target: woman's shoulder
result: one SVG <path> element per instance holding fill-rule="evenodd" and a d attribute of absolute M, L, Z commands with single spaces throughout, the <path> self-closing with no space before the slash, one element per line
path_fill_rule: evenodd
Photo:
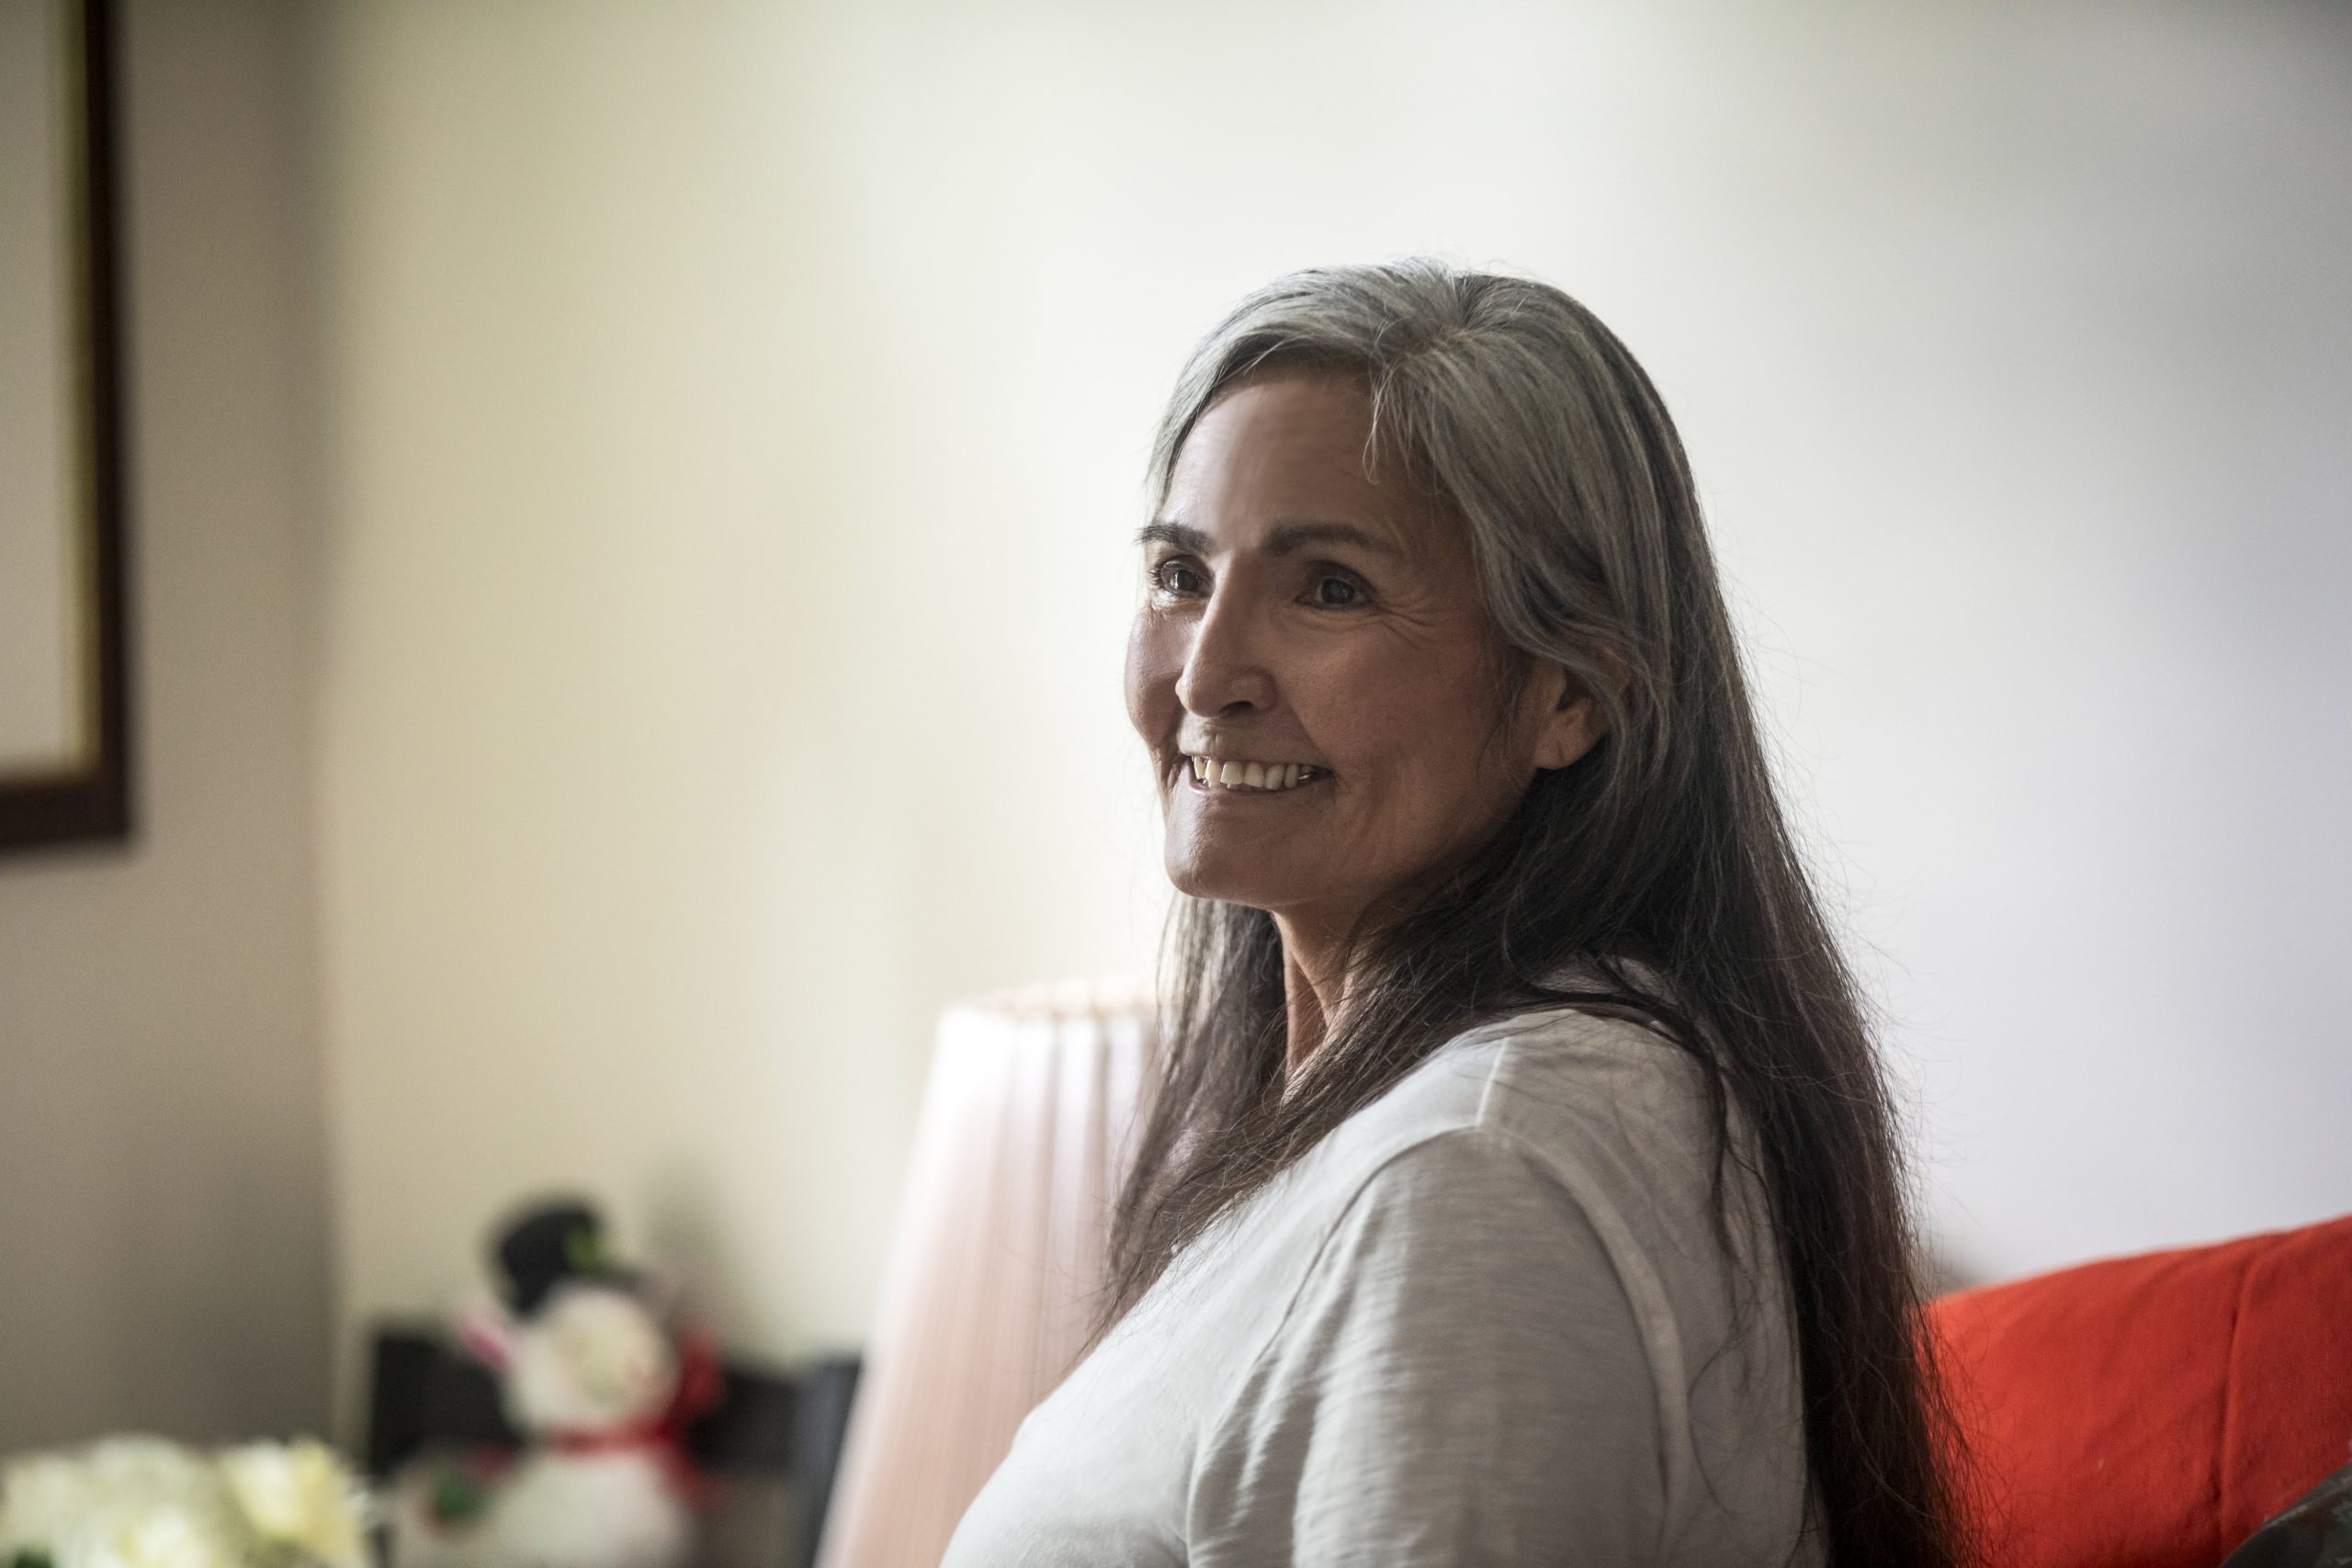
<path fill-rule="evenodd" d="M 1359 1113 L 1351 1139 L 1363 1155 L 1375 1157 L 1453 1133 L 1477 1130 L 1516 1145 L 1543 1166 L 1597 1145 L 1713 1145 L 1713 1116 L 1705 1073 L 1694 1056 L 1655 1026 L 1629 1015 L 1564 1006 L 1524 1011 L 1467 1028 L 1440 1047 L 1376 1104 Z"/>
<path fill-rule="evenodd" d="M 1404 1166 L 1419 1173 L 1409 1190 L 1426 1198 L 1430 1180 L 1499 1161 L 1565 1194 L 1610 1241 L 1611 1253 L 1676 1258 L 1701 1276 L 1746 1275 L 1754 1264 L 1763 1203 L 1741 1159 L 1721 1162 L 1717 1120 L 1706 1074 L 1695 1056 L 1659 1030 L 1633 1017 L 1563 1006 L 1524 1012 L 1469 1028 L 1443 1044 L 1377 1103 L 1365 1109 L 1335 1136 L 1325 1174 L 1335 1180 L 1334 1199 L 1358 1195 L 1385 1172 L 1393 1184 Z M 1714 1244 L 1736 1235 L 1738 1258 L 1724 1257 Z M 1743 1135 L 1736 1108 L 1725 1109 L 1735 1143 Z M 1719 1217 L 1717 1193 L 1728 1201 Z M 1719 1164 L 1727 1184 L 1717 1189 Z"/>
<path fill-rule="evenodd" d="M 1655 1023 L 1623 1013 L 1564 1007 L 1521 1013 L 1462 1033 L 1440 1052 L 1456 1057 L 1457 1070 L 1478 1076 L 1484 1086 L 1478 1114 L 1482 1127 L 1545 1145 L 1554 1137 L 1688 1141 L 1713 1142 L 1713 1116 L 1707 1075 L 1698 1057 Z"/>

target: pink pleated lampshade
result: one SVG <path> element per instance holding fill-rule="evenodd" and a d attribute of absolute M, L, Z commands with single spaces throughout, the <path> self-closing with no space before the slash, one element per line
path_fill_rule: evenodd
<path fill-rule="evenodd" d="M 821 1568 L 935 1568 L 961 1515 L 1005 1454 L 1022 1419 L 1078 1360 L 1099 1312 L 1109 1220 L 1156 1032 L 1148 991 L 1132 983 L 1073 983 L 950 1009 L 943 1017 L 902 1207 L 820 1562 Z"/>

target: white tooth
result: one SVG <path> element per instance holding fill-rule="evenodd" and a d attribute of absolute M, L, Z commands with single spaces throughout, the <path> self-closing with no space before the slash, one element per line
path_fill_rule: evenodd
<path fill-rule="evenodd" d="M 1191 759 L 1192 771 L 1196 781 L 1206 781 L 1208 765 L 1206 758 L 1196 756 Z"/>
<path fill-rule="evenodd" d="M 1245 783 L 1251 788 L 1261 788 L 1267 785 L 1266 771 L 1262 764 L 1252 761 L 1246 765 Z"/>
<path fill-rule="evenodd" d="M 1296 787 L 1301 769 L 1299 764 L 1285 764 L 1283 770 L 1283 788 Z"/>
<path fill-rule="evenodd" d="M 1244 771 L 1243 764 L 1228 761 L 1222 764 L 1217 771 L 1216 782 L 1227 787 L 1236 787 L 1243 782 Z"/>

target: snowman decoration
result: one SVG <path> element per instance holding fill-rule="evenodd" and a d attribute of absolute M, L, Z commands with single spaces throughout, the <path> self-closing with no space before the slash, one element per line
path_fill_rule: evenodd
<path fill-rule="evenodd" d="M 680 1568 L 689 1558 L 699 1484 L 683 1447 L 685 1425 L 717 1397 L 716 1356 L 698 1337 L 672 1338 L 638 1276 L 613 1265 L 597 1213 L 584 1203 L 565 1201 L 531 1210 L 506 1228 L 495 1247 L 505 1304 L 469 1311 L 459 1328 L 469 1351 L 501 1375 L 504 1414 L 526 1442 L 520 1453 L 424 1461 L 400 1478 L 391 1514 L 391 1568 Z"/>

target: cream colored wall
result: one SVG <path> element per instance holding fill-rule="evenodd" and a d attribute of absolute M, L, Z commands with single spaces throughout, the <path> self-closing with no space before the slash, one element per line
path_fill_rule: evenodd
<path fill-rule="evenodd" d="M 0 1450 L 133 1427 L 201 1438 L 321 1428 L 327 1416 L 330 1289 L 320 1037 L 315 981 L 309 665 L 309 352 L 300 138 L 304 65 L 287 6 L 225 0 L 202 6 L 135 0 L 121 9 L 140 832 L 130 845 L 0 859 Z"/>
<path fill-rule="evenodd" d="M 326 66 L 333 126 L 329 278 L 336 332 L 324 760 L 326 931 L 344 1296 L 349 1314 L 441 1309 L 471 1282 L 483 1224 L 518 1193 L 580 1182 L 611 1204 L 628 1243 L 684 1261 L 732 1337 L 779 1353 L 863 1337 L 936 1010 L 948 998 L 1035 976 L 1125 966 L 1152 935 L 1128 922 L 1137 799 L 1116 716 L 1135 428 L 1069 437 L 1057 401 L 1020 406 L 1041 369 L 983 365 L 985 311 L 962 342 L 918 341 L 933 303 L 901 300 L 840 226 L 861 221 L 835 182 L 820 100 L 830 60 L 780 7 L 348 6 Z"/>
<path fill-rule="evenodd" d="M 1288 265 L 1424 249 L 1532 267 L 1586 296 L 1651 365 L 1686 425 L 1804 810 L 1892 1013 L 1946 1239 L 1985 1273 L 2352 1207 L 2338 1115 L 2352 1080 L 2334 962 L 2351 924 L 2352 852 L 2328 803 L 2351 763 L 2342 423 L 2352 337 L 2335 259 L 2349 253 L 2344 18 L 2293 6 L 1830 7 L 1012 4 L 352 4 L 322 59 L 333 343 L 322 775 L 326 966 L 345 1310 L 435 1309 L 466 1285 L 487 1213 L 526 1188 L 582 1180 L 616 1204 L 630 1238 L 702 1263 L 723 1327 L 778 1352 L 860 1337 L 935 1007 L 952 996 L 1038 976 L 1129 965 L 1148 948 L 1153 880 L 1115 684 L 1137 476 L 1151 414 L 1186 344 L 1236 294 Z"/>

